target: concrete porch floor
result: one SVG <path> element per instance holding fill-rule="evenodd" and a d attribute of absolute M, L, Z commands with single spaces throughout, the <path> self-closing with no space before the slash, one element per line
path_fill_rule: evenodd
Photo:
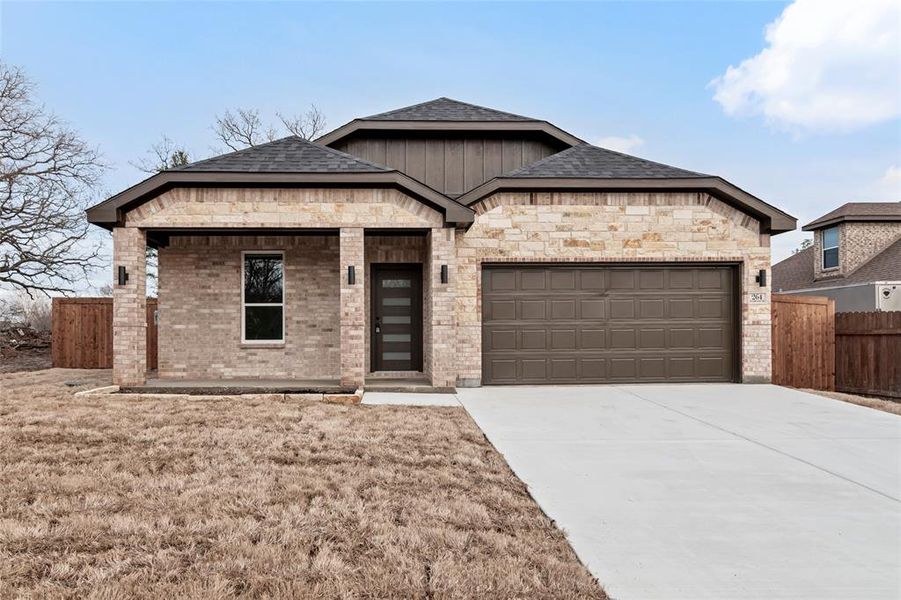
<path fill-rule="evenodd" d="M 143 386 L 122 387 L 122 391 L 138 393 L 203 394 L 223 395 L 249 393 L 354 393 L 354 389 L 343 388 L 338 379 L 173 379 L 149 377 Z M 454 388 L 435 388 L 425 375 L 387 377 L 369 374 L 363 387 L 364 391 L 371 391 L 405 393 L 454 393 Z"/>

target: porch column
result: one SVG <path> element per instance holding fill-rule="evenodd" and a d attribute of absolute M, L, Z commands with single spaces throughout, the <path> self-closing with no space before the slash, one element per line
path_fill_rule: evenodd
<path fill-rule="evenodd" d="M 340 259 L 340 338 L 341 386 L 355 389 L 363 385 L 365 377 L 365 303 L 364 228 L 340 228 Z M 352 285 L 349 281 L 349 267 L 353 267 L 355 280 Z"/>
<path fill-rule="evenodd" d="M 454 387 L 456 383 L 455 356 L 456 347 L 454 319 L 455 281 L 457 274 L 455 270 L 455 230 L 451 228 L 432 228 L 429 235 L 428 274 L 429 278 L 427 299 L 430 309 L 425 313 L 430 315 L 430 322 L 426 326 L 431 328 L 430 344 L 426 351 L 430 353 L 431 377 L 433 387 Z M 447 276 L 447 283 L 442 283 L 442 266 L 446 266 Z"/>
<path fill-rule="evenodd" d="M 131 386 L 145 384 L 147 367 L 146 354 L 146 236 L 144 231 L 133 227 L 116 227 L 113 231 L 113 383 L 122 386 Z M 124 267 L 128 280 L 122 285 L 119 281 L 120 267 Z"/>

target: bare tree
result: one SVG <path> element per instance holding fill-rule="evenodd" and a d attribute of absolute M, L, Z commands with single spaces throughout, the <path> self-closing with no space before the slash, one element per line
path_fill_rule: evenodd
<path fill-rule="evenodd" d="M 182 146 L 178 145 L 167 136 L 163 135 L 160 141 L 152 145 L 147 152 L 145 157 L 130 163 L 134 167 L 148 174 L 154 174 L 166 170 L 186 165 L 191 162 L 188 151 Z"/>
<path fill-rule="evenodd" d="M 324 114 L 315 105 L 311 105 L 309 109 L 304 114 L 287 117 L 278 112 L 277 115 L 285 129 L 291 134 L 307 140 L 312 140 L 319 136 L 325 129 L 326 122 Z"/>
<path fill-rule="evenodd" d="M 310 109 L 299 115 L 287 116 L 277 112 L 283 131 L 270 124 L 265 124 L 260 116 L 259 110 L 238 108 L 233 112 L 227 109 L 221 116 L 217 115 L 212 129 L 217 139 L 229 149 L 239 150 L 277 139 L 281 135 L 294 135 L 307 139 L 313 139 L 324 130 L 326 121 L 324 115 L 315 105 L 311 105 Z"/>
<path fill-rule="evenodd" d="M 97 152 L 42 105 L 37 104 L 33 96 L 33 85 L 19 68 L 0 62 L 0 283 L 24 291 L 30 296 L 34 293 L 70 293 L 91 270 L 99 266 L 99 244 L 91 242 L 83 209 L 104 168 Z"/>

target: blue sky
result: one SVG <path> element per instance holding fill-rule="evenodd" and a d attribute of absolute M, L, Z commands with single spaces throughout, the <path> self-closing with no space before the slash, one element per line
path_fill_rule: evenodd
<path fill-rule="evenodd" d="M 897 170 L 901 138 L 895 89 L 901 85 L 897 73 L 873 73 L 883 87 L 872 92 L 888 102 L 887 117 L 864 108 L 850 126 L 827 108 L 804 109 L 804 94 L 829 98 L 828 91 L 780 87 L 766 111 L 715 100 L 711 81 L 765 49 L 764 29 L 790 4 L 777 2 L 413 4 L 221 3 L 3 3 L 0 8 L 0 56 L 24 68 L 37 85 L 40 98 L 100 149 L 111 167 L 104 185 L 111 193 L 144 178 L 130 164 L 164 133 L 185 146 L 198 158 L 211 154 L 213 116 L 228 108 L 254 107 L 273 120 L 275 111 L 300 112 L 314 102 L 325 112 L 330 129 L 360 116 L 444 96 L 546 119 L 590 142 L 628 137 L 630 153 L 690 169 L 717 174 L 796 216 L 802 224 L 847 201 L 899 200 Z M 782 258 L 801 241 L 801 233 L 774 237 L 774 258 Z M 895 66 L 899 53 L 896 23 L 886 45 L 873 49 Z M 736 84 L 769 85 L 751 63 Z M 780 93 L 800 103 L 802 116 L 784 117 Z M 825 60 L 829 52 L 809 52 L 804 61 Z M 842 64 L 841 76 L 860 71 L 854 64 Z M 859 58 L 867 64 L 881 63 L 865 53 Z M 824 30 L 844 20 L 839 14 Z M 829 84 L 846 85 L 830 75 Z"/>

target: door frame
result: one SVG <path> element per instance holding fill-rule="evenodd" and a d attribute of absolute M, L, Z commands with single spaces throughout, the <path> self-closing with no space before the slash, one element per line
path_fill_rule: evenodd
<path fill-rule="evenodd" d="M 369 325 L 370 341 L 370 373 L 381 372 L 379 356 L 380 346 L 375 330 L 378 291 L 378 273 L 385 271 L 405 271 L 411 273 L 414 289 L 412 294 L 411 319 L 411 371 L 423 372 L 423 333 L 424 327 L 423 308 L 424 304 L 423 291 L 423 263 L 370 263 L 370 321 Z"/>

